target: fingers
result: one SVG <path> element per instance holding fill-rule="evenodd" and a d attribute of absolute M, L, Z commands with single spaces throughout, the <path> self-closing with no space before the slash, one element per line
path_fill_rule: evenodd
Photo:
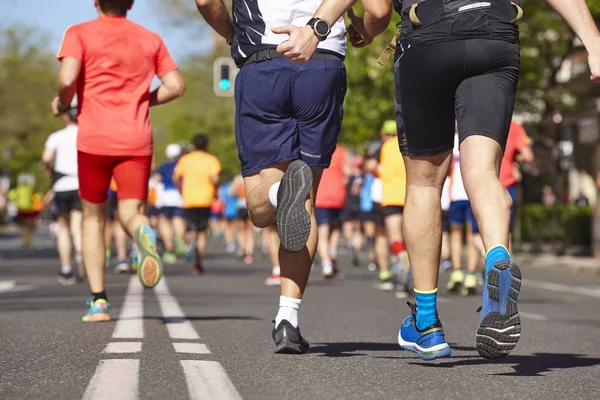
<path fill-rule="evenodd" d="M 355 16 L 354 12 L 352 8 L 349 8 L 347 12 L 348 17 L 352 20 L 356 19 L 356 14 Z"/>
<path fill-rule="evenodd" d="M 286 34 L 291 35 L 294 29 L 298 29 L 298 27 L 291 25 L 285 25 L 287 26 L 279 27 L 275 27 L 271 29 L 273 33 L 278 34 Z"/>

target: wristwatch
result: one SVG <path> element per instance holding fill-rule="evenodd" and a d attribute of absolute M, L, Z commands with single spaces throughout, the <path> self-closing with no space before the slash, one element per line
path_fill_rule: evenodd
<path fill-rule="evenodd" d="M 57 108 L 60 113 L 63 114 L 67 112 L 69 108 L 70 107 L 65 108 L 59 100 L 57 104 Z"/>
<path fill-rule="evenodd" d="M 319 40 L 322 41 L 326 40 L 331 31 L 331 27 L 329 23 L 325 20 L 320 18 L 312 18 L 308 21 L 307 25 L 311 26 Z"/>

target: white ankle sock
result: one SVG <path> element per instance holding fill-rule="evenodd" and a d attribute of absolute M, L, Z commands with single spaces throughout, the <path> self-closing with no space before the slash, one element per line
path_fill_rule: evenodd
<path fill-rule="evenodd" d="M 277 200 L 277 196 L 280 185 L 280 181 L 272 185 L 269 190 L 269 199 L 272 205 L 273 205 L 276 209 L 278 205 Z"/>
<path fill-rule="evenodd" d="M 295 327 L 298 328 L 298 314 L 302 299 L 296 299 L 284 296 L 280 296 L 279 310 L 275 322 L 275 327 L 278 327 L 282 320 L 286 320 Z"/>
<path fill-rule="evenodd" d="M 274 266 L 272 269 L 272 275 L 280 275 L 281 269 L 280 271 L 280 266 Z"/>
<path fill-rule="evenodd" d="M 69 265 L 65 265 L 61 266 L 61 273 L 63 274 L 67 274 L 72 272 L 72 267 Z"/>

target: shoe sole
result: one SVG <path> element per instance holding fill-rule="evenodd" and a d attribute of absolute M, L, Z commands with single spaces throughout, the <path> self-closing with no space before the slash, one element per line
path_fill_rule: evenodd
<path fill-rule="evenodd" d="M 76 283 L 76 279 L 74 278 L 66 278 L 59 276 L 57 279 L 59 283 L 65 286 L 70 286 L 75 284 Z"/>
<path fill-rule="evenodd" d="M 418 357 L 424 360 L 434 360 L 434 359 L 450 357 L 452 353 L 450 346 L 446 346 L 445 348 L 438 350 L 432 353 L 420 350 L 416 348 L 414 343 L 406 342 L 402 339 L 400 333 L 398 337 L 398 342 L 401 348 L 415 353 L 419 356 Z"/>
<path fill-rule="evenodd" d="M 283 339 L 281 343 L 276 346 L 274 353 L 277 354 L 294 354 L 298 355 L 300 354 L 304 354 L 309 350 L 310 345 L 304 345 L 301 343 L 293 343 L 287 339 Z"/>
<path fill-rule="evenodd" d="M 82 320 L 84 322 L 110 322 L 111 318 L 109 314 L 105 313 L 98 313 L 100 314 L 95 314 L 91 316 L 87 317 L 83 317 Z"/>
<path fill-rule="evenodd" d="M 157 285 L 162 277 L 163 269 L 162 261 L 157 252 L 156 246 L 151 243 L 146 236 L 141 234 L 141 230 L 138 229 L 135 234 L 135 239 L 140 255 L 140 259 L 137 270 L 137 274 L 142 284 L 145 288 L 152 288 Z"/>
<path fill-rule="evenodd" d="M 476 337 L 476 346 L 480 355 L 487 359 L 496 359 L 508 355 L 509 351 L 513 350 L 520 338 L 521 328 L 520 318 L 517 307 L 517 301 L 521 285 L 522 276 L 519 268 L 516 264 L 507 261 L 495 265 L 490 271 L 487 278 L 487 289 L 490 300 L 498 303 L 498 310 L 506 309 L 505 313 L 491 312 L 484 316 L 480 323 Z M 505 304 L 500 304 L 500 293 L 504 293 Z"/>
<path fill-rule="evenodd" d="M 295 160 L 289 165 L 281 181 L 279 191 L 278 208 L 276 217 L 277 229 L 280 239 L 282 247 L 288 252 L 294 253 L 300 251 L 305 247 L 309 237 L 311 229 L 311 221 L 310 216 L 305 207 L 305 203 L 313 184 L 313 178 L 311 169 L 307 164 L 299 160 Z"/>

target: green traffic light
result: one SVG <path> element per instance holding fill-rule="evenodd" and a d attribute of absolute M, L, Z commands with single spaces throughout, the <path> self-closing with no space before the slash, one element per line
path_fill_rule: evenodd
<path fill-rule="evenodd" d="M 219 88 L 223 91 L 228 91 L 231 87 L 231 83 L 229 79 L 221 79 L 219 84 Z"/>

